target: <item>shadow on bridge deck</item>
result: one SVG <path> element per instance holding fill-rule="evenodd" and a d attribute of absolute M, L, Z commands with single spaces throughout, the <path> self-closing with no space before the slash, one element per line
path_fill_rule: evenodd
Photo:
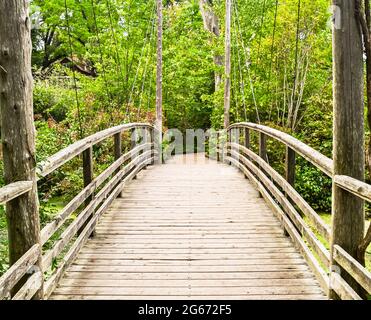
<path fill-rule="evenodd" d="M 289 238 L 285 237 L 280 224 L 265 202 L 237 169 L 205 158 L 203 154 L 173 157 L 166 165 L 151 167 L 139 174 L 137 180 L 133 180 L 102 218 L 96 230 L 96 236 L 88 241 L 76 260 L 69 268 L 50 299 L 232 299 L 326 299 L 324 293 L 301 255 L 297 251 Z"/>

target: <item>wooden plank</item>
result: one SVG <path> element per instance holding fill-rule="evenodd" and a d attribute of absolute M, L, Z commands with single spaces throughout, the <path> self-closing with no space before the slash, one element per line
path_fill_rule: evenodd
<path fill-rule="evenodd" d="M 117 288 L 115 287 L 123 288 L 134 287 L 139 288 L 152 287 L 156 288 L 167 287 L 175 287 L 175 288 L 192 286 L 192 288 L 203 287 L 217 287 L 221 288 L 238 287 L 293 287 L 297 286 L 310 287 L 319 287 L 313 279 L 218 279 L 206 280 L 202 279 L 192 280 L 186 278 L 182 280 L 172 280 L 166 279 L 166 283 L 163 279 L 158 280 L 150 279 L 145 280 L 141 279 L 133 280 L 123 280 L 101 279 L 78 279 L 70 278 L 68 279 L 64 279 L 60 282 L 59 287 L 64 287 L 68 288 L 77 287 L 104 287 Z"/>
<path fill-rule="evenodd" d="M 172 296 L 167 295 L 163 296 L 150 296 L 140 295 L 136 296 L 120 295 L 81 295 L 58 294 L 51 296 L 51 300 L 131 300 L 135 301 L 142 300 L 195 300 L 195 297 L 187 295 Z M 313 294 L 277 295 L 273 295 L 268 294 L 264 295 L 245 295 L 231 296 L 233 295 L 226 296 L 204 295 L 199 298 L 205 300 L 227 300 L 225 301 L 234 300 L 325 300 L 324 296 L 319 294 Z"/>
<path fill-rule="evenodd" d="M 121 273 L 154 272 L 159 273 L 166 272 L 164 273 L 193 272 L 201 272 L 205 273 L 214 272 L 249 272 L 264 271 L 273 272 L 296 271 L 308 271 L 308 267 L 302 264 L 294 265 L 259 265 L 259 268 L 255 265 L 245 265 L 235 266 L 231 265 L 223 266 L 176 266 L 163 266 L 159 265 L 155 266 L 111 266 L 87 265 L 76 265 L 74 264 L 70 266 L 69 271 L 76 272 L 98 272 Z"/>
<path fill-rule="evenodd" d="M 0 188 L 0 205 L 4 204 L 10 201 L 11 200 L 16 198 L 28 192 L 32 189 L 33 185 L 33 181 L 17 181 L 19 182 L 12 183 Z"/>
<path fill-rule="evenodd" d="M 25 254 L 14 264 L 0 277 L 0 299 L 2 299 L 10 296 L 10 293 L 12 289 L 24 276 L 37 261 L 39 257 L 40 251 L 40 245 L 35 245 L 29 249 L 26 254 Z"/>
<path fill-rule="evenodd" d="M 354 279 L 369 293 L 371 293 L 371 272 L 370 272 L 338 245 L 334 245 L 333 252 L 334 258 L 337 263 L 347 271 L 350 275 Z"/>
<path fill-rule="evenodd" d="M 106 279 L 115 280 L 134 280 L 136 281 L 147 280 L 203 280 L 207 279 L 208 281 L 221 280 L 231 280 L 235 279 L 242 280 L 262 280 L 271 279 L 285 280 L 296 279 L 300 280 L 305 279 L 309 279 L 313 280 L 315 279 L 313 275 L 310 271 L 297 271 L 293 270 L 287 271 L 277 271 L 273 272 L 267 271 L 255 271 L 251 272 L 209 272 L 206 277 L 205 273 L 195 272 L 174 272 L 170 273 L 162 272 L 159 273 L 153 272 L 140 273 L 136 272 L 126 273 L 94 272 L 79 272 L 67 271 L 64 279 L 73 279 L 78 280 L 82 279 L 87 280 L 108 280 Z"/>
<path fill-rule="evenodd" d="M 225 287 L 221 290 L 208 287 L 198 288 L 200 287 L 182 288 L 177 288 L 165 287 L 157 288 L 151 287 L 147 288 L 141 287 L 129 287 L 125 288 L 109 287 L 87 287 L 72 287 L 68 288 L 64 287 L 59 287 L 55 290 L 55 294 L 69 294 L 78 295 L 82 294 L 113 295 L 117 294 L 120 295 L 137 295 L 135 296 L 143 295 L 164 296 L 168 295 L 172 296 L 179 295 L 183 295 L 187 293 L 192 296 L 204 296 L 213 295 L 217 296 L 242 295 L 284 295 L 307 294 L 320 294 L 321 292 L 320 288 L 311 286 L 309 287 L 302 286 L 282 287 L 272 287 L 268 288 L 262 287 L 250 287 L 246 288 L 242 287 Z"/>
<path fill-rule="evenodd" d="M 363 300 L 341 276 L 337 273 L 332 272 L 330 275 L 330 289 L 335 291 L 338 296 L 341 300 Z"/>
<path fill-rule="evenodd" d="M 26 282 L 18 291 L 11 300 L 31 300 L 39 289 L 42 287 L 43 281 L 43 276 L 41 272 L 37 272 L 30 276 Z"/>
<path fill-rule="evenodd" d="M 367 201 L 371 202 L 371 185 L 368 184 L 359 180 L 348 176 L 342 175 L 336 175 L 333 180 L 336 185 L 341 188 Z"/>

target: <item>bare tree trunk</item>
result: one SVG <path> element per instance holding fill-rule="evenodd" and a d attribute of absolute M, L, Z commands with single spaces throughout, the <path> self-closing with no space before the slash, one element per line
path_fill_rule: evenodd
<path fill-rule="evenodd" d="M 333 4 L 340 8 L 342 29 L 333 28 L 334 107 L 334 143 L 333 147 L 334 169 L 333 175 L 348 175 L 362 181 L 364 180 L 364 116 L 363 58 L 362 37 L 359 23 L 356 18 L 356 1 L 340 0 L 333 0 Z M 332 219 L 331 264 L 331 271 L 337 266 L 342 272 L 342 276 L 357 292 L 361 292 L 360 288 L 356 281 L 339 266 L 333 258 L 332 249 L 335 244 L 340 246 L 352 256 L 357 259 L 359 244 L 363 241 L 364 231 L 364 201 L 333 184 Z M 335 292 L 331 291 L 330 298 L 336 298 Z"/>
<path fill-rule="evenodd" d="M 31 71 L 31 29 L 28 8 L 28 1 L 19 0 L 0 1 L 0 28 L 1 32 L 0 43 L 0 86 L 1 124 L 5 179 L 6 184 L 18 181 L 26 180 L 35 182 L 32 191 L 6 204 L 6 211 L 8 228 L 10 264 L 13 264 L 34 245 L 40 242 L 39 206 L 38 202 L 36 178 L 35 139 L 35 129 L 33 121 L 33 81 Z M 35 297 L 42 298 L 41 289 Z"/>
<path fill-rule="evenodd" d="M 364 49 L 366 57 L 366 79 L 367 101 L 367 122 L 370 131 L 371 129 L 371 18 L 370 5 L 369 0 L 364 0 L 364 13 L 361 9 L 362 5 L 360 0 L 356 0 L 356 12 L 362 32 L 363 36 L 364 45 Z M 365 257 L 366 251 L 371 242 L 371 225 L 370 225 L 365 237 L 359 246 L 358 251 L 358 259 L 361 264 L 365 266 Z M 369 177 L 371 178 L 371 134 L 369 135 L 366 151 L 366 164 L 368 168 Z"/>
<path fill-rule="evenodd" d="M 211 2 L 208 0 L 199 0 L 200 9 L 204 24 L 204 28 L 208 31 L 213 34 L 218 38 L 220 37 L 220 33 L 219 20 L 215 13 L 213 11 Z M 220 88 L 222 81 L 222 77 L 221 73 L 216 71 L 215 74 L 215 92 Z M 214 55 L 214 62 L 216 66 L 221 67 L 223 66 L 223 57 L 219 55 Z"/>
<path fill-rule="evenodd" d="M 158 162 L 161 163 L 162 161 L 162 136 L 163 116 L 162 103 L 163 99 L 162 94 L 162 74 L 163 54 L 162 50 L 163 50 L 162 46 L 163 28 L 163 7 L 162 0 L 157 0 L 158 25 L 157 51 L 157 68 L 156 91 L 156 122 L 155 126 L 158 131 L 157 134 L 157 141 L 158 155 L 159 159 Z"/>
<path fill-rule="evenodd" d="M 228 128 L 230 121 L 230 108 L 231 100 L 230 102 L 231 88 L 231 4 L 232 0 L 226 0 L 226 18 L 225 51 L 225 80 L 224 103 L 224 128 Z"/>

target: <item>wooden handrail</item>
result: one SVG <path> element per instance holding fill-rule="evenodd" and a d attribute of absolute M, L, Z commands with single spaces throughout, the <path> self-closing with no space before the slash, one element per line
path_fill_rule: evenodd
<path fill-rule="evenodd" d="M 38 164 L 37 169 L 37 173 L 39 177 L 44 177 L 51 173 L 70 160 L 79 155 L 84 151 L 102 141 L 119 133 L 133 129 L 138 128 L 147 128 L 153 130 L 157 130 L 153 126 L 149 124 L 135 123 L 121 125 L 101 131 L 83 139 L 76 142 L 64 149 L 53 155 L 47 159 Z"/>
<path fill-rule="evenodd" d="M 246 122 L 233 124 L 227 128 L 228 132 L 232 129 L 246 128 L 262 133 L 275 139 L 281 142 L 299 154 L 318 168 L 323 172 L 331 178 L 333 174 L 333 160 L 325 156 L 316 150 L 310 147 L 304 143 L 288 134 L 272 128 L 262 125 Z"/>
<path fill-rule="evenodd" d="M 85 172 L 85 187 L 54 219 L 42 229 L 40 236 L 40 244 L 36 244 L 21 257 L 0 279 L 0 299 L 12 298 L 16 300 L 31 299 L 40 288 L 45 284 L 47 289 L 43 296 L 48 297 L 59 278 L 63 274 L 66 265 L 70 263 L 88 236 L 92 233 L 100 215 L 104 212 L 121 191 L 122 187 L 136 175 L 143 168 L 154 163 L 157 155 L 154 139 L 157 129 L 149 124 L 133 123 L 118 126 L 104 130 L 79 141 L 60 151 L 39 164 L 37 170 L 38 178 L 44 177 L 51 173 L 73 158 L 89 150 L 89 158 L 84 164 L 90 166 L 91 172 Z M 110 137 L 114 137 L 115 146 L 114 151 L 115 161 L 97 177 L 93 179 L 91 150 L 94 145 Z M 132 145 L 132 149 L 124 154 L 121 154 L 121 133 L 127 130 L 144 129 L 151 135 L 151 143 L 146 140 L 138 146 Z M 0 189 L 0 204 L 3 204 L 32 190 L 34 182 L 30 181 L 20 181 L 8 185 Z M 75 220 L 63 231 L 62 238 L 57 240 L 53 247 L 45 253 L 41 260 L 42 270 L 36 265 L 41 256 L 42 247 L 66 222 L 73 212 L 80 208 L 85 202 L 85 207 Z M 67 244 L 74 241 L 69 252 L 62 260 L 62 265 L 58 266 L 51 278 L 45 282 L 43 272 L 49 268 L 54 258 L 60 255 Z M 28 272 L 30 275 L 16 292 L 11 292 L 18 283 Z M 38 268 L 36 272 L 30 273 L 33 267 Z M 77 241 L 72 239 L 77 234 Z M 95 193 L 99 188 L 99 192 Z"/>
<path fill-rule="evenodd" d="M 0 300 L 6 298 L 10 298 L 10 293 L 13 288 L 34 265 L 39 258 L 40 250 L 40 246 L 37 244 L 32 247 L 14 264 L 0 277 Z"/>
<path fill-rule="evenodd" d="M 18 181 L 20 182 L 15 182 L 7 185 L 1 188 L 0 191 L 0 205 L 4 204 L 28 192 L 32 189 L 33 185 L 33 181 Z"/>
<path fill-rule="evenodd" d="M 371 273 L 338 245 L 333 245 L 332 256 L 328 250 L 324 247 L 299 214 L 298 209 L 307 216 L 316 229 L 330 245 L 331 230 L 295 189 L 295 157 L 296 153 L 300 155 L 330 177 L 335 185 L 356 196 L 367 201 L 371 202 L 371 185 L 349 176 L 333 174 L 333 161 L 302 142 L 287 134 L 265 126 L 252 123 L 237 123 L 228 127 L 226 131 L 217 133 L 217 159 L 220 160 L 220 154 L 225 155 L 223 160 L 239 168 L 257 188 L 259 192 L 277 213 L 287 232 L 301 249 L 305 257 L 325 291 L 333 290 L 342 299 L 362 299 L 359 295 L 340 274 L 326 269 L 330 266 L 330 258 L 334 261 L 349 274 L 361 286 L 369 293 L 371 292 Z M 269 165 L 266 160 L 266 137 L 270 137 L 286 145 L 286 177 L 282 176 Z M 258 155 L 250 149 L 250 130 L 259 132 L 259 150 Z M 240 143 L 241 130 L 245 141 Z M 304 237 L 306 241 L 304 242 L 297 237 Z M 322 263 L 322 265 L 317 262 L 318 258 Z M 316 256 L 311 253 L 312 249 Z"/>

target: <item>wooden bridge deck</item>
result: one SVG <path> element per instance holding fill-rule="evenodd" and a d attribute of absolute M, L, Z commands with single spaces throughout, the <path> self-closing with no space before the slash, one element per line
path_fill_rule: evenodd
<path fill-rule="evenodd" d="M 111 208 L 102 218 L 96 230 L 96 236 L 88 241 L 76 260 L 69 268 L 50 299 L 240 299 L 322 299 L 326 298 L 305 261 L 288 238 L 284 236 L 280 224 L 264 201 L 237 169 L 205 159 L 203 155 L 175 156 L 167 165 L 150 167 L 127 187 L 122 198 L 116 199 Z"/>

